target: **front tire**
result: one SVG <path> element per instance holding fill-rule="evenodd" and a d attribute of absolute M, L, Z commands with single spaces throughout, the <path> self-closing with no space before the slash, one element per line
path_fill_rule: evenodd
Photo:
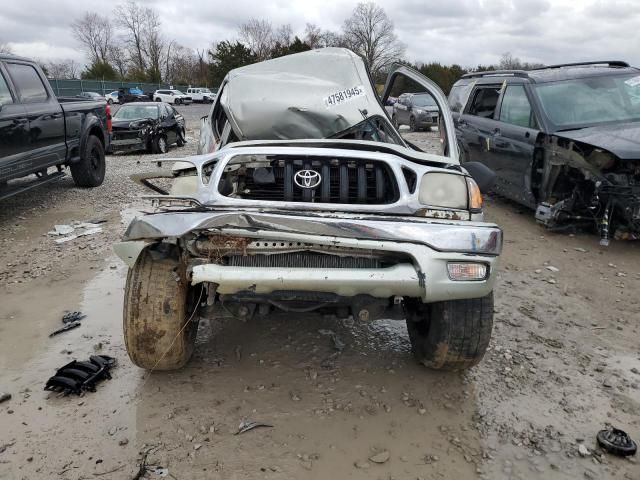
<path fill-rule="evenodd" d="M 106 168 L 106 164 L 104 147 L 101 141 L 94 135 L 90 135 L 87 140 L 79 162 L 75 163 L 70 166 L 71 173 L 75 184 L 80 187 L 96 187 L 102 184 L 105 176 Z"/>
<path fill-rule="evenodd" d="M 414 117 L 411 117 L 409 123 L 410 131 L 412 132 L 416 132 L 417 130 L 416 122 Z"/>
<path fill-rule="evenodd" d="M 407 315 L 407 326 L 413 353 L 417 360 L 427 367 L 439 370 L 463 370 L 478 364 L 482 359 L 489 344 L 493 323 L 493 292 L 484 297 L 469 299 L 438 302 L 430 304 L 423 304 L 418 301 L 410 301 L 405 304 Z"/>
<path fill-rule="evenodd" d="M 176 105 L 180 105 L 181 103 L 181 99 L 177 98 L 174 100 L 174 104 Z"/>
<path fill-rule="evenodd" d="M 114 102 L 113 99 L 109 98 L 107 101 L 107 102 L 109 105 L 113 105 Z"/>
<path fill-rule="evenodd" d="M 127 352 L 133 363 L 142 368 L 149 370 L 175 370 L 185 366 L 193 354 L 198 324 L 197 315 L 192 315 L 197 299 L 180 269 L 178 261 L 173 258 L 156 258 L 146 249 L 141 254 L 127 276 L 123 314 L 124 339 Z"/>
<path fill-rule="evenodd" d="M 162 135 L 155 137 L 153 145 L 154 153 L 158 154 L 162 154 L 167 153 L 168 149 L 167 138 L 163 135 Z"/>

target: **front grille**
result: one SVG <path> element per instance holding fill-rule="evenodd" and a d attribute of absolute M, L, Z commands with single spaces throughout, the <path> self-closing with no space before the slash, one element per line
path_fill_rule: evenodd
<path fill-rule="evenodd" d="M 341 256 L 310 252 L 297 252 L 290 253 L 263 255 L 261 254 L 244 256 L 240 255 L 229 256 L 225 257 L 228 266 L 246 267 L 277 268 L 277 267 L 294 268 L 311 268 L 316 269 L 339 268 L 381 268 L 381 260 L 373 258 Z"/>
<path fill-rule="evenodd" d="M 139 130 L 114 130 L 112 134 L 112 140 L 133 140 L 139 138 Z"/>
<path fill-rule="evenodd" d="M 265 167 L 248 167 L 240 169 L 243 173 L 237 176 L 238 187 L 235 196 L 252 200 L 327 203 L 354 204 L 391 204 L 398 200 L 398 188 L 393 173 L 387 164 L 382 162 L 356 159 L 278 158 L 269 162 Z M 296 173 L 302 170 L 310 170 L 319 174 L 321 178 L 320 184 L 314 188 L 303 188 L 296 184 L 295 179 Z M 228 177 L 235 175 L 229 172 Z"/>

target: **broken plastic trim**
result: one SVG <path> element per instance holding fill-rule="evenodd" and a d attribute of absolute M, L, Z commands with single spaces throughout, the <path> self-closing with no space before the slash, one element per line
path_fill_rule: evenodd
<path fill-rule="evenodd" d="M 110 370 L 116 363 L 116 359 L 105 355 L 95 355 L 90 357 L 90 361 L 79 361 L 75 360 L 60 368 L 46 383 L 44 390 L 64 393 L 66 395 L 73 393 L 79 395 L 85 391 L 95 391 L 95 386 L 98 381 L 105 379 L 111 379 Z"/>
<path fill-rule="evenodd" d="M 598 444 L 606 451 L 612 454 L 620 456 L 627 456 L 634 455 L 637 450 L 637 444 L 630 438 L 626 432 L 615 428 L 598 431 L 597 437 Z"/>

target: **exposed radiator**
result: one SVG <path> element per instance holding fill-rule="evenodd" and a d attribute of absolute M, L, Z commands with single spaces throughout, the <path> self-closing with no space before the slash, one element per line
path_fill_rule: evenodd
<path fill-rule="evenodd" d="M 266 268 L 273 267 L 308 268 L 316 269 L 335 268 L 382 268 L 380 259 L 359 257 L 344 257 L 340 256 L 309 252 L 296 252 L 294 253 L 289 253 L 265 255 L 260 254 L 243 256 L 237 255 L 225 257 L 228 266 L 249 267 L 262 267 Z"/>

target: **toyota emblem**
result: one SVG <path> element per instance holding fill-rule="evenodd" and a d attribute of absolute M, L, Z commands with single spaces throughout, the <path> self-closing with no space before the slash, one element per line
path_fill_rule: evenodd
<path fill-rule="evenodd" d="M 321 175 L 317 172 L 313 170 L 300 170 L 295 173 L 294 177 L 294 181 L 297 186 L 304 189 L 314 189 L 320 185 L 321 181 Z"/>

